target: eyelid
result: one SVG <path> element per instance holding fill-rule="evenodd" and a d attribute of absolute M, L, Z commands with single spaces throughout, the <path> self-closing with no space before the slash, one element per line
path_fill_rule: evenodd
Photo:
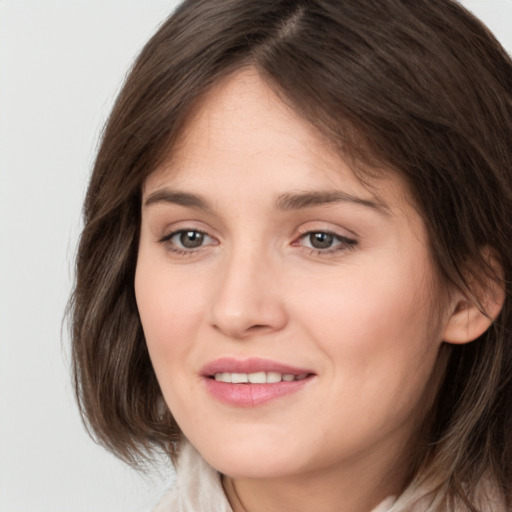
<path fill-rule="evenodd" d="M 310 235 L 315 234 L 326 234 L 331 236 L 335 239 L 341 242 L 345 242 L 355 244 L 357 243 L 357 240 L 348 237 L 329 230 L 310 230 L 298 236 L 296 240 L 300 240 L 305 238 Z"/>
<path fill-rule="evenodd" d="M 308 223 L 297 228 L 299 233 L 294 239 L 291 244 L 293 246 L 300 246 L 301 249 L 308 251 L 313 255 L 326 256 L 353 249 L 358 245 L 358 238 L 353 232 L 346 229 L 336 228 L 317 225 L 313 223 Z M 320 233 L 329 235 L 333 237 L 336 243 L 330 247 L 322 248 L 318 248 L 311 245 L 305 245 L 304 240 L 309 236 Z"/>
<path fill-rule="evenodd" d="M 163 242 L 168 239 L 173 235 L 179 232 L 194 231 L 206 235 L 215 240 L 219 240 L 220 233 L 208 223 L 207 223 L 200 219 L 196 218 L 185 218 L 179 219 L 169 222 L 167 215 L 159 221 L 156 221 L 153 230 L 155 238 L 157 242 Z"/>
<path fill-rule="evenodd" d="M 299 236 L 311 233 L 327 233 L 343 238 L 352 240 L 356 240 L 360 237 L 353 231 L 343 226 L 339 226 L 334 224 L 330 222 L 314 222 L 306 222 L 297 228 L 297 232 L 299 233 Z"/>

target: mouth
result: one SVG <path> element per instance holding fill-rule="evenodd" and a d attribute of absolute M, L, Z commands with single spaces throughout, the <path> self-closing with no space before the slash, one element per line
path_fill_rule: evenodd
<path fill-rule="evenodd" d="M 305 379 L 311 374 L 307 373 L 297 375 L 290 373 L 281 373 L 273 371 L 259 371 L 261 372 L 247 373 L 234 373 L 226 372 L 216 373 L 208 377 L 218 382 L 238 384 L 272 384 L 282 382 L 291 382 Z"/>
<path fill-rule="evenodd" d="M 238 360 L 231 358 L 221 358 L 206 365 L 201 372 L 207 389 L 211 396 L 224 403 L 238 407 L 253 407 L 300 391 L 315 377 L 315 373 L 307 369 L 294 367 L 273 361 L 261 359 Z"/>

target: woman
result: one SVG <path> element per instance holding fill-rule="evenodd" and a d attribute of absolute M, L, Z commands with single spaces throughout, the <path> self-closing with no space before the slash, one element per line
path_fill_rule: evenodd
<path fill-rule="evenodd" d="M 313 1 L 196 0 L 184 2 L 146 45 L 126 81 L 106 127 L 87 194 L 72 308 L 75 375 L 80 408 L 100 442 L 133 465 L 158 448 L 177 462 L 178 484 L 161 502 L 157 511 L 200 510 L 488 511 L 508 510 L 511 503 L 512 448 L 510 443 L 512 386 L 510 325 L 512 154 L 512 65 L 508 56 L 481 24 L 457 4 L 449 0 Z"/>

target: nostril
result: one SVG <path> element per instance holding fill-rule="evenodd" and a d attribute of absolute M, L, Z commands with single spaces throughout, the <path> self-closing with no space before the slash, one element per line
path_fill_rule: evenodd
<path fill-rule="evenodd" d="M 270 328 L 268 326 L 261 324 L 257 324 L 259 325 L 254 325 L 248 328 L 247 331 L 259 331 Z"/>

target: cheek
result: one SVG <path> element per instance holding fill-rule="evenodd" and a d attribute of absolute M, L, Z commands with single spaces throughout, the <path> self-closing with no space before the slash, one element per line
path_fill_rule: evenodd
<path fill-rule="evenodd" d="M 411 278 L 412 272 L 405 272 L 391 266 L 387 266 L 384 274 L 381 268 L 351 268 L 338 276 L 334 274 L 323 280 L 320 286 L 318 282 L 305 282 L 303 288 L 295 293 L 297 306 L 302 312 L 299 316 L 311 324 L 319 339 L 335 337 L 339 341 L 336 345 L 359 351 L 374 349 L 397 342 L 405 338 L 417 339 L 427 330 L 430 331 L 432 315 L 431 310 L 432 302 L 425 279 Z"/>
<path fill-rule="evenodd" d="M 427 279 L 421 277 L 429 267 L 427 262 L 419 265 L 415 274 L 398 265 L 387 265 L 385 274 L 378 266 L 372 270 L 367 267 L 361 273 L 355 269 L 346 273 L 343 280 L 331 280 L 329 286 L 321 289 L 314 296 L 314 300 L 303 300 L 300 307 L 304 321 L 319 347 L 328 357 L 331 372 L 339 387 L 343 387 L 348 394 L 363 399 L 360 403 L 366 405 L 365 400 L 384 405 L 399 395 L 406 405 L 415 400 L 425 387 L 434 368 L 441 342 L 441 326 L 433 322 L 433 304 Z M 380 402 L 375 402 L 375 397 L 381 397 Z"/>
<path fill-rule="evenodd" d="M 175 275 L 171 278 L 162 273 L 162 267 L 155 271 L 156 265 L 146 265 L 143 259 L 138 264 L 135 281 L 135 288 L 137 304 L 149 354 L 156 376 L 167 405 L 175 417 L 196 417 L 196 412 L 189 410 L 187 397 L 192 396 L 194 383 L 188 377 L 192 372 L 189 366 L 190 356 L 194 346 L 190 341 L 195 337 L 199 323 L 198 319 L 202 316 L 201 305 L 197 292 L 188 284 L 179 282 Z M 188 293 L 180 293 L 184 288 Z"/>
<path fill-rule="evenodd" d="M 193 280 L 182 278 L 175 270 L 171 273 L 162 265 L 147 257 L 142 249 L 139 254 L 135 278 L 135 292 L 137 304 L 149 352 L 158 377 L 160 369 L 179 362 L 180 355 L 184 353 L 190 345 L 188 341 L 199 324 L 198 320 L 203 314 L 201 295 L 195 286 Z"/>
<path fill-rule="evenodd" d="M 398 431 L 410 432 L 418 426 L 429 406 L 430 397 L 429 390 L 435 388 L 435 382 L 431 379 L 438 359 L 440 342 L 430 323 L 431 314 L 430 307 L 431 302 L 426 293 L 423 298 L 403 280 L 397 283 L 397 276 L 391 276 L 389 281 L 385 282 L 360 276 L 357 286 L 346 279 L 343 293 L 326 293 L 309 306 L 309 332 L 314 332 L 317 345 L 324 354 L 330 383 L 322 400 L 322 409 L 332 411 L 331 416 L 334 426 L 328 427 L 337 444 L 349 452 Z M 339 430 L 345 432 L 343 437 L 336 436 Z M 322 419 L 322 413 L 319 409 L 317 417 Z"/>

